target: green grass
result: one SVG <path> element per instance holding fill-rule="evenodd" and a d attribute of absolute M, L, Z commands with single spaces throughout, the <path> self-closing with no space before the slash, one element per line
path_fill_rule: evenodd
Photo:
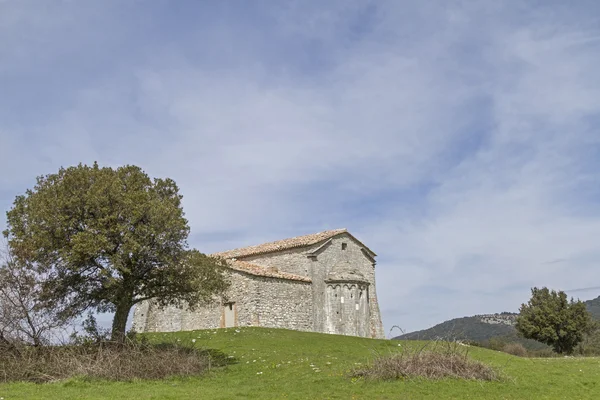
<path fill-rule="evenodd" d="M 229 366 L 215 369 L 203 377 L 157 381 L 113 382 L 89 381 L 80 379 L 44 384 L 17 383 L 0 385 L 0 396 L 6 400 L 19 399 L 283 399 L 533 399 L 600 399 L 600 358 L 524 359 L 485 349 L 469 347 L 469 355 L 501 370 L 507 378 L 500 382 L 484 382 L 447 379 L 439 381 L 415 380 L 384 382 L 370 382 L 348 378 L 348 370 L 367 363 L 377 355 L 398 351 L 400 346 L 422 346 L 424 342 L 376 340 L 274 329 L 239 328 L 223 330 L 211 330 L 149 335 L 152 341 L 177 340 L 210 349 L 218 350 L 228 354 L 232 362 Z"/>

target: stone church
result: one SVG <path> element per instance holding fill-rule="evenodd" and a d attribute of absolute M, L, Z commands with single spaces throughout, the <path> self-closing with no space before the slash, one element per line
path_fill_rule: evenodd
<path fill-rule="evenodd" d="M 148 302 L 140 303 L 134 311 L 133 328 L 139 332 L 155 332 L 252 326 L 280 328 L 376 338 L 385 338 L 375 288 L 375 253 L 345 229 L 338 229 L 212 254 L 227 260 L 231 287 L 223 298 L 193 311 L 171 307 L 161 309 Z"/>

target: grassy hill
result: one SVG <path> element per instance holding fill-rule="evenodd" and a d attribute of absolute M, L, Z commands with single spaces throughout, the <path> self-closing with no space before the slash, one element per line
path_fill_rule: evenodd
<path fill-rule="evenodd" d="M 538 349 L 546 347 L 546 346 L 535 341 L 518 337 L 514 326 L 503 324 L 492 324 L 483 322 L 479 316 L 456 318 L 439 324 L 427 329 L 404 334 L 394 338 L 402 340 L 435 340 L 440 338 L 470 340 L 481 342 L 493 338 L 501 338 L 508 342 L 518 342 L 530 349 Z M 584 302 L 588 310 L 595 319 L 600 319 L 600 296 L 598 298 Z M 515 316 L 518 314 L 505 313 L 501 314 L 495 314 L 501 317 L 502 315 Z"/>
<path fill-rule="evenodd" d="M 406 348 L 420 348 L 428 344 L 423 342 L 380 340 L 262 328 L 221 329 L 149 335 L 152 341 L 162 342 L 177 341 L 225 353 L 233 362 L 228 366 L 214 369 L 207 375 L 195 378 L 154 381 L 108 382 L 77 379 L 46 384 L 21 383 L 0 385 L 0 397 L 7 399 L 277 399 L 453 399 L 461 398 L 480 399 L 587 399 L 597 398 L 600 393 L 600 358 L 588 358 L 524 359 L 485 349 L 473 347 L 467 348 L 470 356 L 500 370 L 508 378 L 500 382 L 484 382 L 447 379 L 439 381 L 413 380 L 386 382 L 373 382 L 349 378 L 348 371 L 357 366 L 366 364 L 376 356 L 394 353 Z"/>

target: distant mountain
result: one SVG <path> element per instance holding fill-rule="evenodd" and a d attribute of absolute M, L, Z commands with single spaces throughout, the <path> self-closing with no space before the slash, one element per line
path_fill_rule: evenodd
<path fill-rule="evenodd" d="M 600 320 L 600 296 L 595 299 L 586 301 L 585 303 L 588 310 L 592 315 L 594 318 Z"/>
<path fill-rule="evenodd" d="M 518 313 L 506 313 L 479 315 L 468 317 L 456 318 L 439 324 L 427 329 L 404 334 L 393 338 L 399 340 L 427 340 L 446 339 L 469 340 L 481 342 L 494 338 L 500 338 L 508 342 L 519 342 L 530 349 L 540 348 L 540 344 L 535 341 L 519 337 L 514 326 Z M 588 310 L 594 318 L 600 320 L 600 295 L 598 298 L 584 302 Z"/>

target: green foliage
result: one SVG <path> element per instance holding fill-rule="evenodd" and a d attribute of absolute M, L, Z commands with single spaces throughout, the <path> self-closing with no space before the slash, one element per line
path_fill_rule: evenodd
<path fill-rule="evenodd" d="M 576 354 L 584 356 L 600 356 L 600 321 L 594 321 L 591 325 L 589 330 L 585 334 L 583 339 L 577 346 L 575 350 Z"/>
<path fill-rule="evenodd" d="M 522 304 L 519 317 L 517 318 L 516 329 L 526 338 L 533 339 L 552 346 L 555 352 L 571 354 L 577 344 L 583 340 L 584 335 L 589 329 L 591 322 L 591 317 L 583 302 L 572 300 L 568 301 L 565 292 L 557 292 L 544 287 L 540 289 L 533 287 L 532 296 L 527 304 Z"/>
<path fill-rule="evenodd" d="M 223 262 L 213 259 L 187 247 L 189 228 L 182 209 L 179 189 L 172 179 L 151 179 L 137 166 L 126 166 L 115 169 L 81 165 L 74 167 L 62 168 L 55 174 L 39 177 L 34 188 L 17 197 L 12 208 L 7 214 L 8 229 L 4 232 L 16 257 L 32 264 L 37 271 L 48 275 L 44 285 L 43 300 L 66 316 L 79 315 L 88 309 L 115 313 L 112 329 L 113 338 L 121 340 L 124 334 L 127 317 L 133 305 L 143 300 L 152 299 L 162 306 L 187 304 L 191 307 L 210 300 L 212 296 L 225 290 L 227 283 L 223 274 Z"/>

